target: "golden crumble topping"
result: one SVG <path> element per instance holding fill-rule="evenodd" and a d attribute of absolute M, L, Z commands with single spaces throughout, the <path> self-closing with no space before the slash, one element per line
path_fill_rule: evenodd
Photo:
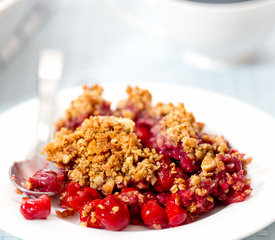
<path fill-rule="evenodd" d="M 124 186 L 131 182 L 139 182 L 146 181 L 152 184 L 156 182 L 155 172 L 158 168 L 157 162 L 160 158 L 154 149 L 143 148 L 134 132 L 135 124 L 132 120 L 124 118 L 119 118 L 112 116 L 95 116 L 85 120 L 80 127 L 73 131 L 63 128 L 56 134 L 54 141 L 48 144 L 43 150 L 44 154 L 47 154 L 49 161 L 64 165 L 71 180 L 79 183 L 83 186 L 89 186 L 101 190 L 107 194 L 112 193 L 115 186 Z"/>
<path fill-rule="evenodd" d="M 151 117 L 158 118 L 163 117 L 167 115 L 172 111 L 174 111 L 175 107 L 172 103 L 164 104 L 166 103 L 158 102 L 157 104 L 150 109 L 149 110 L 149 114 Z"/>
<path fill-rule="evenodd" d="M 142 89 L 138 87 L 137 86 L 133 88 L 130 86 L 128 86 L 126 91 L 128 95 L 128 97 L 126 100 L 122 100 L 118 103 L 117 110 L 116 114 L 128 118 L 133 119 L 135 118 L 137 113 L 147 110 L 151 107 L 151 103 L 152 97 L 150 92 L 146 89 Z"/>
<path fill-rule="evenodd" d="M 76 99 L 71 102 L 71 106 L 70 107 L 66 109 L 65 117 L 61 119 L 56 123 L 56 127 L 59 128 L 66 126 L 66 121 L 74 119 L 80 116 L 99 115 L 101 115 L 101 109 L 103 104 L 110 106 L 110 103 L 104 100 L 102 96 L 103 90 L 103 88 L 96 84 L 91 87 L 85 86 L 83 86 L 83 93 Z"/>
<path fill-rule="evenodd" d="M 169 111 L 160 122 L 161 127 L 161 131 L 164 131 L 169 137 L 172 141 L 177 142 L 182 141 L 180 142 L 186 141 L 185 138 L 187 137 L 191 137 L 195 138 L 197 133 L 201 130 L 196 124 L 195 118 L 194 117 L 192 113 L 188 113 L 185 108 L 183 104 L 184 103 L 181 103 L 177 106 L 170 105 L 170 107 Z M 192 143 L 188 143 L 191 144 L 192 146 Z"/>
<path fill-rule="evenodd" d="M 147 183 L 153 185 L 157 182 L 156 173 L 160 166 L 159 160 L 162 155 L 157 154 L 155 149 L 144 148 L 135 132 L 135 123 L 131 120 L 135 120 L 142 118 L 149 123 L 151 134 L 154 134 L 155 147 L 161 147 L 165 143 L 186 154 L 192 166 L 190 181 L 176 176 L 170 189 L 172 193 L 187 189 L 191 190 L 199 196 L 205 197 L 209 202 L 213 202 L 213 198 L 199 183 L 204 182 L 209 182 L 216 185 L 212 178 L 226 169 L 223 157 L 236 157 L 238 161 L 242 162 L 244 174 L 246 174 L 246 165 L 252 160 L 237 152 L 232 153 L 229 144 L 223 137 L 204 133 L 203 130 L 204 124 L 196 121 L 194 114 L 187 111 L 183 103 L 176 105 L 170 103 L 166 104 L 161 102 L 151 106 L 152 96 L 148 90 L 129 86 L 127 90 L 128 98 L 119 102 L 113 116 L 94 116 L 100 115 L 101 105 L 105 103 L 111 105 L 102 98 L 103 89 L 97 85 L 90 88 L 84 85 L 84 93 L 72 102 L 71 106 L 67 109 L 65 118 L 58 121 L 58 126 L 66 126 L 65 122 L 82 114 L 89 114 L 81 126 L 75 129 L 63 128 L 57 133 L 53 142 L 48 144 L 44 149 L 44 154 L 48 155 L 48 160 L 65 167 L 71 180 L 79 183 L 83 186 L 89 186 L 101 190 L 106 194 L 112 193 L 114 189 L 123 187 L 134 182 L 136 187 L 145 189 Z M 249 183 L 249 179 L 243 180 L 236 184 L 236 176 L 226 172 L 227 183 L 230 187 L 234 182 L 234 188 L 241 189 Z M 188 212 L 196 212 L 196 206 L 192 204 L 188 207 Z M 176 174 L 175 162 L 171 164 L 171 174 Z"/>

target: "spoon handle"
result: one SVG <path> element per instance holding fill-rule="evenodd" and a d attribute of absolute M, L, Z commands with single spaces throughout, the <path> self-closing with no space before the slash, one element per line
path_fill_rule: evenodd
<path fill-rule="evenodd" d="M 51 133 L 53 125 L 54 116 L 56 108 L 56 95 L 61 77 L 63 68 L 63 64 L 64 56 L 62 52 L 58 50 L 54 49 L 45 49 L 40 52 L 38 71 L 38 84 L 39 106 L 39 113 L 38 118 L 36 135 L 37 141 L 37 145 L 35 150 L 35 154 L 39 155 L 42 149 L 49 140 Z"/>

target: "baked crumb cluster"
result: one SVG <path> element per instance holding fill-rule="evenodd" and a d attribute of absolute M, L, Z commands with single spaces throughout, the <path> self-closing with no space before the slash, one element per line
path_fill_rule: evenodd
<path fill-rule="evenodd" d="M 52 161 L 58 164 L 62 164 L 68 172 L 68 176 L 71 180 L 79 183 L 83 186 L 89 186 L 96 189 L 101 190 L 106 194 L 111 194 L 115 186 L 119 188 L 125 187 L 130 183 L 135 183 L 137 184 L 141 182 L 153 184 L 157 181 L 154 173 L 158 168 L 160 156 L 156 153 L 155 149 L 143 148 L 134 132 L 135 124 L 132 120 L 125 118 L 120 118 L 112 116 L 95 116 L 87 119 L 74 131 L 63 128 L 56 133 L 56 137 L 54 142 L 48 144 L 44 149 L 48 156 L 48 160 Z"/>
<path fill-rule="evenodd" d="M 116 110 L 114 114 L 118 116 L 121 116 L 127 118 L 133 119 L 133 120 L 142 112 L 149 111 L 147 110 L 151 109 L 151 104 L 152 98 L 151 94 L 148 90 L 139 88 L 140 87 L 131 88 L 133 87 L 128 86 L 126 90 L 127 94 L 128 94 L 128 98 L 119 102 Z"/>
<path fill-rule="evenodd" d="M 83 93 L 76 99 L 72 101 L 70 107 L 66 109 L 65 117 L 56 122 L 57 129 L 62 129 L 60 128 L 65 127 L 68 129 L 74 129 L 79 126 L 85 119 L 92 115 L 94 116 L 101 115 L 111 115 L 110 107 L 111 103 L 107 101 L 102 98 L 103 88 L 96 84 L 92 87 L 84 86 L 83 89 Z"/>
<path fill-rule="evenodd" d="M 196 121 L 194 115 L 186 110 L 184 104 L 160 103 L 152 105 L 152 95 L 148 90 L 137 87 L 127 87 L 128 98 L 120 101 L 115 109 L 111 110 L 111 103 L 105 100 L 102 96 L 103 89 L 96 84 L 92 87 L 84 86 L 82 95 L 72 102 L 70 107 L 66 111 L 66 116 L 57 122 L 57 131 L 53 142 L 49 143 L 43 150 L 48 159 L 64 169 L 67 176 L 67 183 L 61 194 L 61 206 L 65 207 L 67 211 L 79 211 L 82 225 L 113 230 L 120 230 L 130 223 L 137 224 L 145 224 L 148 228 L 158 229 L 186 224 L 196 220 L 200 214 L 210 211 L 217 205 L 244 201 L 251 194 L 250 180 L 246 176 L 246 167 L 252 160 L 231 147 L 224 137 L 208 134 L 203 131 L 204 124 Z M 111 228 L 103 219 L 102 211 L 108 209 L 111 201 L 116 205 L 110 210 L 114 216 L 119 213 L 124 216 L 123 220 L 112 221 Z M 125 222 L 123 227 L 116 225 L 117 221 Z M 80 197 L 86 194 L 94 198 Z M 108 196 L 99 201 L 99 196 Z M 97 195 L 90 191 L 100 191 Z M 83 207 L 79 207 L 81 200 Z M 65 211 L 64 215 L 71 215 Z"/>

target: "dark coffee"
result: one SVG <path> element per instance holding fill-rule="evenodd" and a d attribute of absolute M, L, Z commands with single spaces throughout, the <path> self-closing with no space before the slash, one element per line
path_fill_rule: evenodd
<path fill-rule="evenodd" d="M 242 2 L 253 1 L 251 0 L 187 0 L 193 2 L 209 3 L 217 3 L 215 4 L 219 3 L 221 4 L 230 3 L 237 3 Z"/>

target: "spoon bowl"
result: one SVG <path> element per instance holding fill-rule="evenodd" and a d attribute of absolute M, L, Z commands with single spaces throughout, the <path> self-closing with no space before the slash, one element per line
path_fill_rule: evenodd
<path fill-rule="evenodd" d="M 39 169 L 50 169 L 46 166 L 49 164 L 45 163 L 44 167 L 38 167 L 36 163 L 41 160 L 34 159 L 38 161 L 35 161 L 29 160 L 18 162 L 14 162 L 9 171 L 9 175 L 11 180 L 18 190 L 25 193 L 25 194 L 37 197 L 43 195 L 47 195 L 52 196 L 56 194 L 58 192 L 43 192 L 33 191 L 26 189 L 25 184 L 27 180 L 28 182 L 29 177 L 34 175 Z"/>

